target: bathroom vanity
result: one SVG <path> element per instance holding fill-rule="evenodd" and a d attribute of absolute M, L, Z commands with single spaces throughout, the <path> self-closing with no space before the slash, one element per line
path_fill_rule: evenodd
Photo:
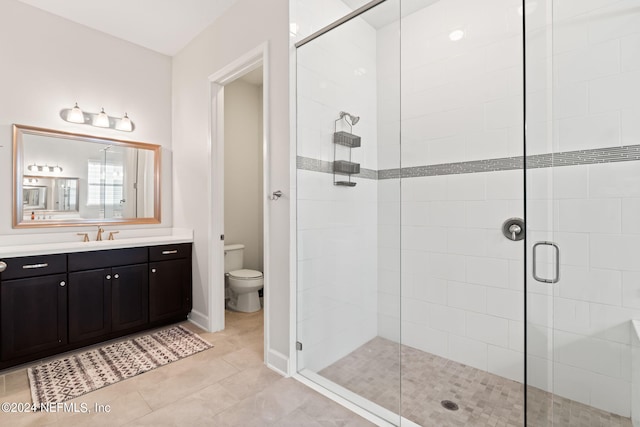
<path fill-rule="evenodd" d="M 192 307 L 191 241 L 186 239 L 168 239 L 156 238 L 156 244 L 142 245 L 134 240 L 118 244 L 113 242 L 90 242 L 84 247 L 77 243 L 69 244 L 66 252 L 64 244 L 49 245 L 53 253 L 41 249 L 42 254 L 0 258 L 7 265 L 0 275 L 0 370 L 12 366 L 158 326 L 185 320 Z M 1 250 L 0 256 L 10 252 Z"/>

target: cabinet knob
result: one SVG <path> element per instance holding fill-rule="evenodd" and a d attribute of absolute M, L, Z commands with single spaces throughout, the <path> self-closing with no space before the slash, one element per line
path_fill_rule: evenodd
<path fill-rule="evenodd" d="M 151 271 L 152 273 L 156 273 L 156 269 L 154 268 L 152 268 Z"/>
<path fill-rule="evenodd" d="M 115 274 L 114 277 L 116 279 L 120 278 L 119 277 L 119 274 Z"/>
<path fill-rule="evenodd" d="M 66 282 L 65 281 L 61 281 L 60 284 L 61 288 L 62 287 L 66 286 Z"/>
<path fill-rule="evenodd" d="M 107 275 L 106 278 L 108 280 L 112 279 L 111 278 L 111 275 Z"/>

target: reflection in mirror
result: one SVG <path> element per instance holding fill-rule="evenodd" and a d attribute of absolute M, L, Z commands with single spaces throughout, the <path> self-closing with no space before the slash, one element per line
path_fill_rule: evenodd
<path fill-rule="evenodd" d="M 45 215 L 52 215 L 53 212 L 78 212 L 78 178 L 31 176 L 24 176 L 23 181 L 23 204 L 25 219 L 30 219 L 30 214 L 29 209 L 40 211 L 48 211 L 41 214 Z M 25 218 L 28 214 L 29 218 Z"/>
<path fill-rule="evenodd" d="M 36 227 L 98 223 L 160 223 L 159 182 L 160 146 L 156 145 L 62 132 L 19 125 L 14 125 L 14 227 Z"/>
<path fill-rule="evenodd" d="M 46 193 L 47 187 L 41 186 L 31 186 L 29 187 L 23 187 L 23 207 L 27 210 L 31 209 L 40 210 L 47 209 L 46 197 Z"/>

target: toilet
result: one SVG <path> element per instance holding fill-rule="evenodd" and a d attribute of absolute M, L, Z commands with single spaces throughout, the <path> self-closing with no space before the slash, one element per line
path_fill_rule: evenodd
<path fill-rule="evenodd" d="M 259 271 L 247 269 L 243 269 L 243 260 L 244 244 L 224 245 L 225 262 L 224 262 L 225 276 L 229 291 L 229 299 L 227 303 L 227 307 L 232 310 L 242 312 L 252 312 L 259 311 L 261 307 L 259 292 L 263 287 L 264 281 L 263 273 Z"/>

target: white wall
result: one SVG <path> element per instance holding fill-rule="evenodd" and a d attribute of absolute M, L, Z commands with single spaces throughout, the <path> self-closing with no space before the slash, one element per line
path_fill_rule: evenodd
<path fill-rule="evenodd" d="M 353 351 L 377 335 L 376 319 L 377 305 L 377 180 L 353 177 L 357 187 L 333 186 L 333 174 L 299 169 L 297 175 L 298 287 L 298 339 L 303 345 L 303 351 L 299 352 L 298 367 L 318 371 Z M 334 162 L 334 147 L 338 161 L 349 159 L 349 148 L 333 145 L 334 124 L 342 110 L 361 117 L 352 132 L 361 137 L 361 147 L 351 149 L 351 160 L 368 169 L 377 169 L 376 30 L 361 18 L 357 18 L 297 50 L 298 101 L 297 106 L 297 155 L 327 162 Z M 324 13 L 346 9 L 340 1 L 324 2 L 315 6 Z M 338 122 L 337 130 L 351 131 L 343 122 Z"/>
<path fill-rule="evenodd" d="M 210 262 L 209 239 L 219 239 L 210 226 L 208 199 L 203 200 L 200 193 L 192 190 L 199 187 L 207 191 L 209 175 L 209 127 L 210 113 L 209 76 L 265 42 L 269 42 L 270 105 L 264 116 L 268 118 L 271 146 L 271 191 L 282 190 L 286 193 L 279 203 L 271 203 L 270 245 L 271 263 L 268 267 L 271 275 L 269 332 L 271 337 L 271 349 L 264 350 L 275 357 L 274 351 L 283 355 L 285 364 L 289 353 L 289 200 L 291 196 L 288 192 L 290 164 L 289 130 L 288 15 L 288 4 L 286 0 L 265 1 L 257 0 L 239 0 L 208 28 L 198 36 L 173 58 L 173 113 L 174 185 L 174 225 L 194 229 L 194 268 L 193 277 L 194 311 L 205 323 L 213 315 L 223 316 L 223 307 L 208 307 Z"/>
<path fill-rule="evenodd" d="M 225 106 L 225 145 L 224 149 L 225 161 L 224 167 L 225 201 L 224 223 L 225 244 L 244 243 L 244 267 L 263 272 L 263 219 L 262 114 L 262 86 L 249 83 L 239 79 L 226 86 L 224 98 Z"/>
<path fill-rule="evenodd" d="M 157 144 L 163 146 L 162 190 L 162 227 L 172 227 L 171 114 L 171 59 L 167 57 L 13 0 L 0 1 L 0 57 L 3 65 L 0 74 L 0 90 L 2 97 L 0 104 L 0 180 L 0 192 L 7 201 L 12 199 L 12 154 L 11 127 L 13 123 Z M 74 124 L 63 121 L 59 115 L 61 109 L 70 108 L 76 102 L 87 111 L 98 112 L 102 106 L 111 115 L 128 113 L 136 125 L 135 132 L 129 133 Z M 11 229 L 11 207 L 7 202 L 0 211 L 0 235 L 25 235 L 43 232 L 38 230 Z M 48 232 L 69 234 L 75 238 L 75 229 L 49 229 Z"/>

